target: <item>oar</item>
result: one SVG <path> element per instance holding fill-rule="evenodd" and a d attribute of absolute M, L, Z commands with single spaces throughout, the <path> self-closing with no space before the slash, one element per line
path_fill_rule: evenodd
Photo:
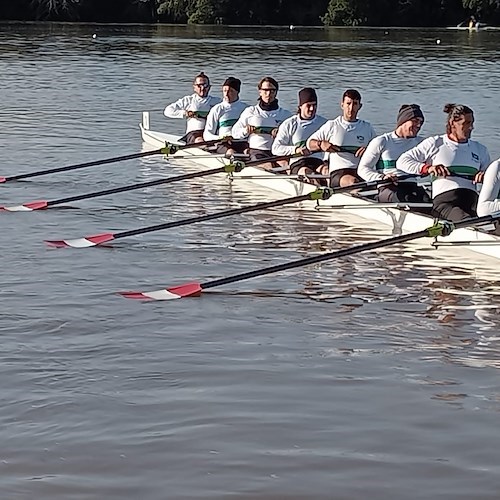
<path fill-rule="evenodd" d="M 50 246 L 61 248 L 65 247 L 82 248 L 92 247 L 115 240 L 128 237 L 171 228 L 242 214 L 254 211 L 267 209 L 310 200 L 324 200 L 329 198 L 334 194 L 377 185 L 381 182 L 364 182 L 345 187 L 341 187 L 333 189 L 329 188 L 320 188 L 310 193 L 274 201 L 261 203 L 240 208 L 232 209 L 196 217 L 149 226 L 116 233 L 102 233 L 90 236 L 73 239 L 53 240 L 46 240 L 46 243 Z M 248 162 L 247 166 L 251 163 L 255 164 L 255 162 Z"/>
<path fill-rule="evenodd" d="M 4 183 L 12 181 L 19 180 L 46 175 L 56 173 L 80 169 L 107 164 L 150 156 L 160 154 L 169 155 L 181 150 L 196 147 L 212 145 L 222 141 L 220 140 L 214 140 L 197 143 L 182 145 L 175 145 L 166 143 L 164 147 L 156 150 L 136 153 L 99 160 L 55 168 L 10 176 L 4 177 L 0 177 L 0 183 Z"/>
<path fill-rule="evenodd" d="M 216 168 L 200 172 L 195 172 L 172 177 L 159 179 L 115 188 L 57 199 L 48 201 L 46 200 L 40 200 L 28 202 L 19 205 L 9 206 L 0 206 L 0 211 L 19 212 L 24 212 L 45 209 L 66 203 L 99 197 L 149 187 L 213 175 L 219 173 L 228 173 L 239 172 L 247 166 L 254 166 L 260 163 L 266 163 L 270 160 L 276 161 L 292 157 L 289 155 L 287 156 L 279 156 L 256 160 L 251 162 L 235 161 Z"/>
<path fill-rule="evenodd" d="M 117 292 L 126 298 L 148 300 L 167 300 L 200 295 L 203 290 L 253 278 L 304 266 L 364 252 L 403 243 L 425 237 L 448 236 L 454 229 L 491 222 L 500 219 L 500 212 L 495 214 L 486 216 L 473 218 L 454 223 L 448 222 L 440 222 L 424 230 L 355 246 L 337 251 L 306 258 L 231 276 L 203 283 L 193 282 L 186 284 L 158 290 L 141 292 L 135 291 Z"/>

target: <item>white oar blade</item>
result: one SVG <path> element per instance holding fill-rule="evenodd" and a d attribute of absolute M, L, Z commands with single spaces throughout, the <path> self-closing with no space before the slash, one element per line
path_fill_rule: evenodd
<path fill-rule="evenodd" d="M 26 203 L 16 206 L 0 206 L 0 211 L 18 212 L 25 211 L 23 212 L 38 210 L 47 208 L 48 202 L 44 200 L 39 201 L 35 201 Z"/>
<path fill-rule="evenodd" d="M 117 292 L 121 295 L 126 298 L 140 300 L 170 300 L 200 295 L 202 291 L 202 286 L 198 283 L 190 283 L 166 289 L 162 289 L 154 291 L 144 291 L 146 292 L 135 291 Z"/>
<path fill-rule="evenodd" d="M 86 248 L 96 246 L 113 240 L 114 236 L 113 233 L 105 233 L 82 238 L 63 240 L 47 240 L 45 241 L 49 246 L 59 248 L 65 248 L 69 247 L 76 248 Z"/>

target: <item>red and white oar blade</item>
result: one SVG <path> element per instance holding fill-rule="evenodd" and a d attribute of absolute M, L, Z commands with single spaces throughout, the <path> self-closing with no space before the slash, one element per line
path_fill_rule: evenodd
<path fill-rule="evenodd" d="M 135 291 L 117 292 L 125 298 L 141 300 L 170 300 L 194 296 L 198 296 L 201 294 L 202 290 L 201 284 L 197 283 L 190 283 L 173 287 L 166 289 L 162 289 L 154 291 L 144 292 Z"/>
<path fill-rule="evenodd" d="M 5 211 L 13 212 L 30 211 L 38 210 L 47 208 L 48 202 L 44 200 L 39 200 L 41 201 L 36 201 L 25 203 L 21 205 L 13 206 L 0 206 L 0 210 Z"/>
<path fill-rule="evenodd" d="M 65 248 L 69 247 L 76 248 L 86 248 L 95 246 L 114 240 L 114 233 L 103 233 L 95 235 L 82 238 L 63 240 L 47 240 L 45 241 L 49 246 L 59 248 Z"/>
<path fill-rule="evenodd" d="M 7 178 L 2 176 L 0 176 L 0 183 L 4 183 L 7 182 Z"/>

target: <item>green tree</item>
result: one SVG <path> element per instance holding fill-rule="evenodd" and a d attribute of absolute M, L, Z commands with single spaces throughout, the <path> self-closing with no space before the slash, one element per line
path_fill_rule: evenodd
<path fill-rule="evenodd" d="M 80 0 L 33 0 L 32 5 L 34 9 L 36 21 L 37 20 L 75 21 L 78 20 L 80 11 L 81 4 Z"/>
<path fill-rule="evenodd" d="M 363 23 L 365 20 L 362 15 L 362 9 L 359 0 L 330 0 L 325 15 L 320 18 L 325 25 L 340 26 L 349 26 L 347 25 L 355 26 Z"/>
<path fill-rule="evenodd" d="M 485 22 L 495 23 L 500 21 L 500 0 L 463 0 L 463 6 L 467 9 L 474 15 L 482 21 Z"/>

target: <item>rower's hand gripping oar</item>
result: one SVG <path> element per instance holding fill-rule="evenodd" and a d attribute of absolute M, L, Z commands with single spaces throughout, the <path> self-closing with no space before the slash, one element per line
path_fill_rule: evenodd
<path fill-rule="evenodd" d="M 57 173 L 92 167 L 97 166 L 146 157 L 161 154 L 168 156 L 173 154 L 181 150 L 196 147 L 213 145 L 222 141 L 218 140 L 214 140 L 205 142 L 182 145 L 178 145 L 166 143 L 165 146 L 156 150 L 142 152 L 99 160 L 60 167 L 22 174 L 4 177 L 0 176 L 0 183 L 3 183 Z"/>
<path fill-rule="evenodd" d="M 52 200 L 42 200 L 27 202 L 19 205 L 9 206 L 0 206 L 0 211 L 19 212 L 24 212 L 45 209 L 62 204 L 67 203 L 130 191 L 143 188 L 172 183 L 191 179 L 203 177 L 219 173 L 226 173 L 231 174 L 235 172 L 239 172 L 245 167 L 267 162 L 270 160 L 277 161 L 290 158 L 291 154 L 286 156 L 279 156 L 247 162 L 236 160 L 220 167 L 200 172 L 195 172 L 167 178 L 157 179 L 156 180 L 99 191 Z"/>
<path fill-rule="evenodd" d="M 256 270 L 202 283 L 194 282 L 167 288 L 151 291 L 135 291 L 117 292 L 123 296 L 131 299 L 154 300 L 167 300 L 200 295 L 203 290 L 274 273 L 334 259 L 407 242 L 421 238 L 428 237 L 434 238 L 440 236 L 447 236 L 455 229 L 487 223 L 500 219 L 500 212 L 492 215 L 468 219 L 459 222 L 453 223 L 447 221 L 439 222 L 424 230 L 347 248 L 337 251 L 306 258 Z"/>

